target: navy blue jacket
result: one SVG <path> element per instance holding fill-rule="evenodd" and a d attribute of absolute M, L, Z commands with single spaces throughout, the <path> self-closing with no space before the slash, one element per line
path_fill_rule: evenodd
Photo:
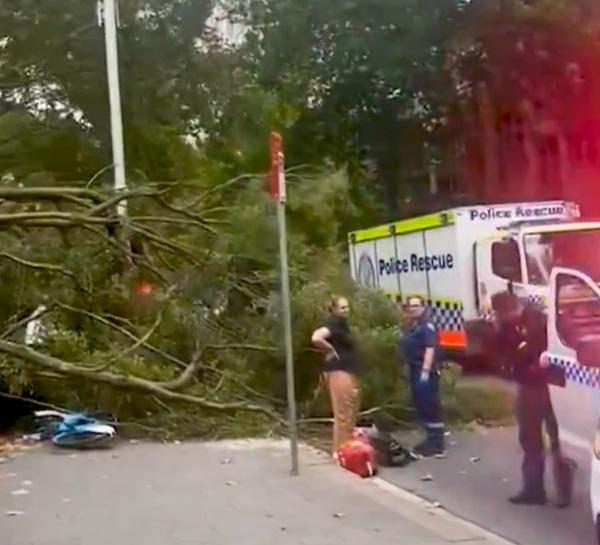
<path fill-rule="evenodd" d="M 433 366 L 437 366 L 438 361 L 438 349 L 437 328 L 430 318 L 425 313 L 419 320 L 410 322 L 403 328 L 398 340 L 398 346 L 399 352 L 409 366 L 414 368 L 418 368 L 422 367 L 426 348 L 432 348 L 436 349 L 436 353 Z"/>

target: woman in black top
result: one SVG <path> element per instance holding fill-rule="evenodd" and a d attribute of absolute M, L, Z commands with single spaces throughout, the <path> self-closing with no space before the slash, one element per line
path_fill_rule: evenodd
<path fill-rule="evenodd" d="M 356 376 L 359 365 L 359 359 L 355 343 L 348 324 L 348 317 L 350 309 L 348 300 L 342 297 L 334 297 L 331 301 L 329 307 L 329 315 L 321 326 L 312 335 L 312 344 L 325 354 L 324 369 L 330 393 L 334 418 L 333 437 L 333 455 L 335 458 L 338 447 L 351 440 L 356 423 L 359 403 L 359 395 L 358 382 Z"/>

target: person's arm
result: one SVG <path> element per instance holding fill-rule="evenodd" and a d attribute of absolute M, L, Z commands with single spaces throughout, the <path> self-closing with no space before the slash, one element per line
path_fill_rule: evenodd
<path fill-rule="evenodd" d="M 437 341 L 437 332 L 433 323 L 428 322 L 425 326 L 425 346 L 426 346 L 423 359 L 423 364 L 421 374 L 421 381 L 426 382 L 428 381 L 434 364 Z"/>
<path fill-rule="evenodd" d="M 317 348 L 325 353 L 327 358 L 334 358 L 339 359 L 337 352 L 333 346 L 328 340 L 331 335 L 331 331 L 326 327 L 321 327 L 314 331 L 312 338 L 312 344 Z"/>

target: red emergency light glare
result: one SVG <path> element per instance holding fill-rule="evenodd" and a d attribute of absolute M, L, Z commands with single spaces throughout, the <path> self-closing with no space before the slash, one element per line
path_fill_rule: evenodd
<path fill-rule="evenodd" d="M 153 294 L 155 290 L 153 285 L 147 282 L 141 282 L 137 284 L 135 288 L 135 292 L 140 295 L 149 295 Z"/>
<path fill-rule="evenodd" d="M 279 198 L 281 194 L 281 164 L 283 156 L 283 147 L 281 135 L 275 132 L 272 132 L 269 139 L 270 156 L 271 164 L 271 169 L 269 175 L 269 194 L 275 199 Z"/>

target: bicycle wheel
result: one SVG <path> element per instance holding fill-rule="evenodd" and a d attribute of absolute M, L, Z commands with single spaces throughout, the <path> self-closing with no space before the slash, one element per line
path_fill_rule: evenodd
<path fill-rule="evenodd" d="M 108 448 L 112 443 L 115 437 L 114 435 L 94 433 L 95 432 L 87 432 L 65 432 L 57 434 L 52 438 L 52 442 L 55 446 L 63 448 L 73 448 L 77 449 L 96 448 Z"/>

